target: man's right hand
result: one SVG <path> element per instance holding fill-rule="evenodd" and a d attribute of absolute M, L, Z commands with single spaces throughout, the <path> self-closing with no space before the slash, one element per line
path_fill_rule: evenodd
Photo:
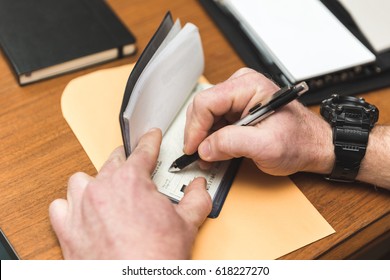
<path fill-rule="evenodd" d="M 185 137 L 184 150 L 185 154 L 193 154 L 197 149 L 202 160 L 209 162 L 224 160 L 241 157 L 251 158 L 261 170 L 273 175 L 288 175 L 300 171 L 308 171 L 326 174 L 331 172 L 334 160 L 331 128 L 322 118 L 312 112 L 297 101 L 293 101 L 276 112 L 272 116 L 253 126 L 239 126 L 229 125 L 247 114 L 251 107 L 275 93 L 280 88 L 260 73 L 247 68 L 242 68 L 224 82 L 197 94 L 187 110 L 187 119 L 185 129 Z"/>

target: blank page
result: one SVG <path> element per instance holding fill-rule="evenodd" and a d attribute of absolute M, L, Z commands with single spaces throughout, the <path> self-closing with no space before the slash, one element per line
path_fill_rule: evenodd
<path fill-rule="evenodd" d="M 152 63 L 148 64 L 137 81 L 132 93 L 129 104 L 124 113 L 124 117 L 129 120 L 130 137 L 131 151 L 135 148 L 141 136 L 154 127 L 160 128 L 164 134 L 170 124 L 181 108 L 195 86 L 204 69 L 204 59 L 202 46 L 198 28 L 191 23 L 187 23 L 177 34 L 153 59 Z"/>
<path fill-rule="evenodd" d="M 299 81 L 346 69 L 356 66 L 366 64 L 375 60 L 375 56 L 318 0 L 256 0 L 227 0 L 223 2 L 239 20 L 257 46 L 262 49 L 283 72 L 291 82 Z"/>

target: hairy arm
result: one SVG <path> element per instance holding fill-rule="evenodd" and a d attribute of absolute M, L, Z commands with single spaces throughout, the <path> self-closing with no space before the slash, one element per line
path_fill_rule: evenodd
<path fill-rule="evenodd" d="M 370 133 L 368 145 L 365 157 L 362 161 L 359 173 L 358 172 L 357 180 L 365 182 L 372 184 L 376 186 L 382 187 L 390 190 L 390 126 L 376 125 Z"/>

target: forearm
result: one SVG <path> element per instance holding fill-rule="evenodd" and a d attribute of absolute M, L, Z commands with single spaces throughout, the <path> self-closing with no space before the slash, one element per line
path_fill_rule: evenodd
<path fill-rule="evenodd" d="M 357 180 L 369 183 L 383 188 L 390 189 L 390 126 L 376 125 L 371 132 L 369 138 L 366 154 L 361 164 L 360 170 L 357 177 Z"/>

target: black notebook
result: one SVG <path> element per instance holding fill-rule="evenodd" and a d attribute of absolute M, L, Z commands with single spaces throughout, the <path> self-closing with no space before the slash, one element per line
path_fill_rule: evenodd
<path fill-rule="evenodd" d="M 64 1 L 42 0 L 0 0 L 0 45 L 17 77 L 18 82 L 22 85 L 75 70 L 135 53 L 135 39 L 131 32 L 127 29 L 104 1 L 100 0 L 68 0 Z"/>

